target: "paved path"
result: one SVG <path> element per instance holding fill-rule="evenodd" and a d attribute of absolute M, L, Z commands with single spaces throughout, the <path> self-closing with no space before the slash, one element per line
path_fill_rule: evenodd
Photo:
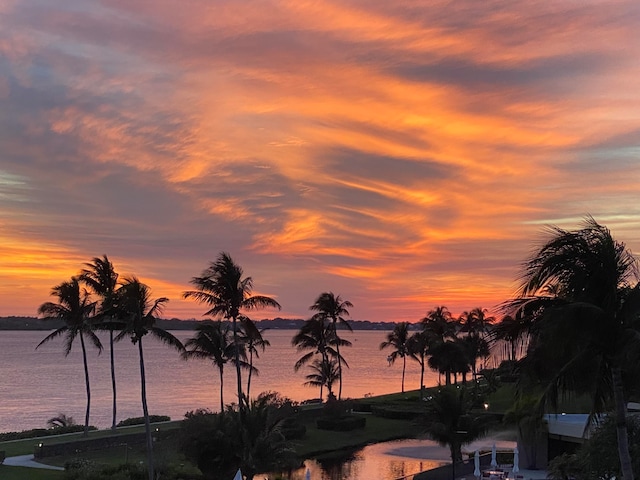
<path fill-rule="evenodd" d="M 25 467 L 46 469 L 63 471 L 65 469 L 62 467 L 53 466 L 35 462 L 33 453 L 28 455 L 24 455 L 9 457 L 5 458 L 4 465 L 11 466 L 18 466 Z"/>

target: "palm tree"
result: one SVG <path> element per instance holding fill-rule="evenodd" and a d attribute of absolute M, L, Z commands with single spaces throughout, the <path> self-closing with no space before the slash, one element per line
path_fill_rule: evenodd
<path fill-rule="evenodd" d="M 404 384 L 406 364 L 406 358 L 409 354 L 409 337 L 408 322 L 402 322 L 395 325 L 393 331 L 387 334 L 387 340 L 382 342 L 380 345 L 380 350 L 391 347 L 394 349 L 388 357 L 389 365 L 393 364 L 398 357 L 402 358 L 403 362 L 401 388 L 401 392 L 404 393 Z"/>
<path fill-rule="evenodd" d="M 452 340 L 447 340 L 443 342 L 437 342 L 432 345 L 430 349 L 430 356 L 427 362 L 430 368 L 439 372 L 440 375 L 445 375 L 445 385 L 451 385 L 451 376 L 455 375 L 454 383 L 457 383 L 457 374 L 466 375 L 470 369 L 465 350 L 460 338 Z"/>
<path fill-rule="evenodd" d="M 211 316 L 231 320 L 233 329 L 233 341 L 236 346 L 240 346 L 238 319 L 242 310 L 252 310 L 267 307 L 281 308 L 279 303 L 270 297 L 260 295 L 252 296 L 253 282 L 251 277 L 243 277 L 243 269 L 235 263 L 228 253 L 222 252 L 199 277 L 192 278 L 191 282 L 197 289 L 193 291 L 187 291 L 183 293 L 183 298 L 193 298 L 198 302 L 208 304 L 211 308 L 204 314 Z M 245 402 L 241 377 L 240 349 L 236 347 L 235 356 L 235 361 L 237 381 L 238 401 L 239 408 L 243 409 Z"/>
<path fill-rule="evenodd" d="M 624 480 L 634 479 L 630 460 L 623 382 L 624 368 L 634 364 L 638 350 L 638 319 L 640 311 L 640 292 L 637 261 L 624 244 L 616 241 L 608 229 L 600 225 L 591 217 L 586 217 L 583 227 L 576 231 L 568 231 L 555 227 L 548 227 L 550 238 L 524 265 L 522 284 L 517 297 L 505 305 L 508 312 L 534 318 L 532 332 L 526 360 L 530 365 L 543 364 L 552 373 L 540 403 L 555 405 L 559 395 L 579 391 L 589 391 L 592 402 L 592 413 L 603 411 L 609 401 L 613 399 L 617 426 L 618 451 Z"/>
<path fill-rule="evenodd" d="M 351 346 L 351 342 L 338 337 L 332 327 L 327 324 L 325 317 L 320 314 L 316 314 L 310 319 L 306 320 L 304 324 L 292 339 L 292 345 L 296 347 L 299 352 L 307 351 L 304 355 L 298 359 L 294 366 L 294 370 L 297 371 L 303 366 L 312 361 L 318 354 L 321 357 L 322 371 L 327 372 L 332 370 L 331 364 L 336 362 L 339 355 L 337 351 L 338 345 L 345 347 Z M 348 366 L 344 358 L 340 355 L 340 362 Z M 321 386 L 320 398 L 322 399 L 322 384 Z"/>
<path fill-rule="evenodd" d="M 471 414 L 472 400 L 465 388 L 457 388 L 449 386 L 439 389 L 427 404 L 427 413 L 425 417 L 425 425 L 427 435 L 442 446 L 449 446 L 452 462 L 452 479 L 456 478 L 455 470 L 456 464 L 462 460 L 461 447 L 479 438 L 485 434 L 488 428 L 487 420 Z"/>
<path fill-rule="evenodd" d="M 185 351 L 181 354 L 184 359 L 198 358 L 211 360 L 214 366 L 218 367 L 220 383 L 220 412 L 224 411 L 224 399 L 223 395 L 224 381 L 223 373 L 225 364 L 235 358 L 235 345 L 231 342 L 229 328 L 219 320 L 214 323 L 205 323 L 199 324 L 196 328 L 196 333 L 194 337 L 189 339 L 185 342 Z"/>
<path fill-rule="evenodd" d="M 118 341 L 128 336 L 134 345 L 138 346 L 140 372 L 141 382 L 141 397 L 145 426 L 147 449 L 147 457 L 149 480 L 154 480 L 153 443 L 151 433 L 146 393 L 146 381 L 143 346 L 143 338 L 149 333 L 167 345 L 181 351 L 185 350 L 183 344 L 174 336 L 165 330 L 155 325 L 158 316 L 169 299 L 164 297 L 153 300 L 151 296 L 151 291 L 148 286 L 142 283 L 135 277 L 130 277 L 125 279 L 121 287 L 117 290 L 114 300 L 114 312 L 118 313 L 118 317 L 126 321 L 125 326 L 114 340 Z"/>
<path fill-rule="evenodd" d="M 333 397 L 332 386 L 339 377 L 339 369 L 336 360 L 330 359 L 327 363 L 319 359 L 315 359 L 309 367 L 313 371 L 305 377 L 307 381 L 303 384 L 306 386 L 320 387 L 320 402 L 323 398 L 323 387 L 327 385 L 328 394 L 329 398 Z"/>
<path fill-rule="evenodd" d="M 526 341 L 527 331 L 526 325 L 518 318 L 506 314 L 495 326 L 491 334 L 491 338 L 494 340 L 501 340 L 507 343 L 509 347 L 508 360 L 515 361 L 518 357 L 518 351 Z"/>
<path fill-rule="evenodd" d="M 79 278 L 85 284 L 97 295 L 102 299 L 98 311 L 98 316 L 102 317 L 102 326 L 108 330 L 109 334 L 109 345 L 112 391 L 112 429 L 116 429 L 117 406 L 116 383 L 114 353 L 114 331 L 120 329 L 122 325 L 114 322 L 112 318 L 105 317 L 103 313 L 111 311 L 114 294 L 117 288 L 118 276 L 112 264 L 105 254 L 102 258 L 94 257 L 91 263 L 85 263 L 86 268 L 82 269 Z"/>
<path fill-rule="evenodd" d="M 426 362 L 426 358 L 430 350 L 430 345 L 427 336 L 424 331 L 417 331 L 408 339 L 408 352 L 411 358 L 418 362 L 421 368 L 420 385 L 420 399 L 424 399 L 424 374 Z"/>
<path fill-rule="evenodd" d="M 465 311 L 459 318 L 459 322 L 461 326 L 461 331 L 473 336 L 485 337 L 491 324 L 496 318 L 492 316 L 487 316 L 487 310 L 480 307 L 476 307 L 470 311 Z"/>
<path fill-rule="evenodd" d="M 248 355 L 247 370 L 248 368 L 247 383 L 247 389 L 246 394 L 247 398 L 250 398 L 250 391 L 252 375 L 255 373 L 257 375 L 259 371 L 253 364 L 254 357 L 259 358 L 260 351 L 264 352 L 266 347 L 270 346 L 270 342 L 264 338 L 262 334 L 266 330 L 257 328 L 253 321 L 247 317 L 241 315 L 239 318 L 241 324 L 242 336 L 241 341 L 245 348 L 245 355 Z"/>
<path fill-rule="evenodd" d="M 325 318 L 331 321 L 332 329 L 337 339 L 337 324 L 339 323 L 344 326 L 350 331 L 353 329 L 344 317 L 349 315 L 348 308 L 352 308 L 353 304 L 346 300 L 343 301 L 340 295 L 335 295 L 331 292 L 323 292 L 316 300 L 310 309 L 317 312 Z M 341 400 L 342 386 L 342 359 L 339 348 L 340 342 L 336 342 L 336 349 L 338 362 L 339 376 L 339 385 L 338 400 Z"/>
<path fill-rule="evenodd" d="M 80 338 L 85 378 L 86 396 L 87 400 L 85 417 L 84 436 L 88 435 L 90 413 L 91 395 L 85 340 L 85 336 L 101 352 L 103 346 L 95 333 L 91 322 L 96 306 L 95 302 L 91 302 L 88 291 L 81 291 L 78 279 L 74 276 L 70 281 L 64 282 L 54 287 L 50 295 L 58 297 L 58 303 L 46 302 L 39 307 L 38 312 L 48 318 L 56 318 L 64 321 L 65 325 L 57 329 L 42 340 L 36 348 L 60 336 L 65 336 L 64 353 L 68 356 L 76 338 Z"/>

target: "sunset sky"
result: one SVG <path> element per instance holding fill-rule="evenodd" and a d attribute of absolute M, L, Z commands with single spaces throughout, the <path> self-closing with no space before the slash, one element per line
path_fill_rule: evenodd
<path fill-rule="evenodd" d="M 636 1 L 412 1 L 74 0 L 0 0 L 0 315 L 35 315 L 53 286 L 73 276 L 90 258 L 107 254 L 122 275 L 135 274 L 152 287 L 155 296 L 170 297 L 164 317 L 199 318 L 206 308 L 180 296 L 221 251 L 228 251 L 254 280 L 256 293 L 274 296 L 283 306 L 282 312 L 262 311 L 251 315 L 255 320 L 275 316 L 305 318 L 318 293 L 332 291 L 353 302 L 352 319 L 415 322 L 436 305 L 445 305 L 455 314 L 476 307 L 492 308 L 514 294 L 520 264 L 542 240 L 541 231 L 548 223 L 576 229 L 589 213 L 635 252 L 640 252 L 640 3 Z"/>

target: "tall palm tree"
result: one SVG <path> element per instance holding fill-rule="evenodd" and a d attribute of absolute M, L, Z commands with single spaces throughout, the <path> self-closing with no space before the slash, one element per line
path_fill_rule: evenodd
<path fill-rule="evenodd" d="M 147 450 L 147 457 L 149 480 L 154 480 L 153 446 L 146 393 L 146 380 L 143 345 L 142 339 L 149 333 L 167 345 L 180 351 L 184 351 L 184 346 L 174 335 L 155 325 L 158 316 L 169 299 L 165 297 L 152 300 L 150 288 L 135 277 L 127 277 L 117 291 L 114 300 L 114 312 L 117 312 L 118 317 L 126 321 L 125 326 L 116 337 L 116 342 L 128 336 L 134 345 L 138 347 L 141 384 L 141 397 L 145 426 Z"/>
<path fill-rule="evenodd" d="M 250 391 L 252 375 L 254 374 L 258 375 L 259 370 L 253 366 L 254 357 L 259 358 L 260 351 L 264 352 L 266 347 L 270 346 L 270 342 L 262 336 L 265 329 L 258 329 L 252 320 L 245 316 L 241 315 L 239 318 L 241 326 L 242 336 L 241 341 L 245 348 L 245 355 L 248 356 L 247 367 L 248 371 L 246 396 L 250 399 Z"/>
<path fill-rule="evenodd" d="M 94 257 L 91 263 L 85 263 L 85 268 L 81 270 L 79 279 L 91 289 L 101 300 L 98 309 L 98 316 L 101 320 L 102 326 L 108 330 L 109 334 L 109 347 L 112 390 L 112 429 L 116 429 L 117 407 L 116 380 L 115 372 L 114 349 L 114 332 L 123 326 L 104 314 L 112 310 L 113 298 L 118 285 L 118 274 L 106 254 L 102 258 Z"/>
<path fill-rule="evenodd" d="M 488 310 L 486 309 L 479 307 L 466 311 L 459 317 L 460 328 L 461 332 L 465 332 L 472 336 L 485 337 L 491 324 L 495 321 L 495 317 L 491 316 L 487 316 Z"/>
<path fill-rule="evenodd" d="M 619 457 L 624 480 L 633 480 L 633 474 L 629 450 L 623 382 L 624 369 L 637 361 L 638 343 L 638 320 L 640 313 L 640 292 L 637 260 L 624 244 L 616 241 L 607 228 L 600 225 L 590 216 L 579 230 L 567 231 L 557 227 L 548 227 L 550 238 L 524 265 L 521 287 L 516 298 L 505 305 L 508 312 L 534 317 L 533 337 L 527 352 L 527 360 L 534 365 L 542 361 L 548 371 L 553 372 L 540 402 L 554 404 L 560 394 L 578 391 L 588 391 L 593 402 L 592 414 L 604 410 L 611 399 L 615 408 Z"/>
<path fill-rule="evenodd" d="M 235 347 L 230 338 L 229 328 L 219 320 L 214 323 L 202 323 L 197 326 L 195 336 L 187 340 L 184 345 L 186 350 L 181 354 L 184 359 L 198 358 L 211 360 L 213 364 L 219 370 L 220 388 L 220 411 L 224 412 L 224 399 L 223 395 L 224 383 L 224 365 L 235 358 Z"/>
<path fill-rule="evenodd" d="M 527 332 L 526 325 L 518 318 L 506 314 L 495 326 L 491 334 L 491 338 L 494 340 L 501 340 L 507 343 L 509 347 L 508 354 L 508 360 L 515 361 L 518 357 L 518 352 L 526 342 Z"/>
<path fill-rule="evenodd" d="M 330 321 L 334 333 L 337 339 L 337 324 L 339 323 L 344 326 L 351 332 L 352 328 L 344 317 L 349 316 L 348 308 L 352 308 L 353 304 L 347 300 L 343 301 L 340 295 L 335 295 L 331 292 L 323 292 L 318 297 L 310 309 L 317 312 L 322 316 Z M 342 386 L 342 359 L 339 347 L 341 343 L 337 342 L 336 346 L 339 374 L 339 384 L 338 399 L 341 400 Z"/>
<path fill-rule="evenodd" d="M 243 277 L 243 268 L 236 264 L 228 253 L 222 252 L 199 277 L 192 278 L 191 282 L 197 290 L 183 292 L 183 298 L 193 298 L 198 302 L 207 304 L 212 308 L 203 314 L 226 319 L 232 322 L 234 344 L 239 347 L 240 343 L 238 320 L 242 310 L 254 310 L 259 308 L 272 307 L 280 309 L 280 305 L 277 301 L 270 297 L 259 295 L 252 296 L 253 286 L 253 281 L 251 277 Z M 240 349 L 236 347 L 235 360 L 239 409 L 243 409 L 246 403 L 244 398 L 241 374 Z"/>
<path fill-rule="evenodd" d="M 420 399 L 424 399 L 424 374 L 426 362 L 426 358 L 430 350 L 430 344 L 427 336 L 424 331 L 417 331 L 408 339 L 408 350 L 410 357 L 419 363 L 421 369 L 420 384 Z"/>
<path fill-rule="evenodd" d="M 64 282 L 54 287 L 50 295 L 58 297 L 58 303 L 46 302 L 39 307 L 38 312 L 48 318 L 56 318 L 64 321 L 65 325 L 57 329 L 42 340 L 36 348 L 60 336 L 65 336 L 64 352 L 66 357 L 70 353 L 75 339 L 79 337 L 81 346 L 84 370 L 87 403 L 85 415 L 84 436 L 88 435 L 90 413 L 91 395 L 85 340 L 85 336 L 101 353 L 103 347 L 93 328 L 91 321 L 97 305 L 90 300 L 89 294 L 86 290 L 82 292 L 78 279 L 74 276 L 70 281 Z"/>
<path fill-rule="evenodd" d="M 402 322 L 396 324 L 393 331 L 388 333 L 386 341 L 381 342 L 379 349 L 394 348 L 388 357 L 390 365 L 394 363 L 397 358 L 402 358 L 403 362 L 402 373 L 401 392 L 404 393 L 404 386 L 406 363 L 406 358 L 409 354 L 409 322 Z"/>
<path fill-rule="evenodd" d="M 447 340 L 443 342 L 437 342 L 432 345 L 430 349 L 430 356 L 427 362 L 431 369 L 438 371 L 440 375 L 445 375 L 445 385 L 451 385 L 451 376 L 455 376 L 454 382 L 457 383 L 457 373 L 464 375 L 469 372 L 470 368 L 466 353 L 461 340 L 457 338 L 453 340 Z"/>

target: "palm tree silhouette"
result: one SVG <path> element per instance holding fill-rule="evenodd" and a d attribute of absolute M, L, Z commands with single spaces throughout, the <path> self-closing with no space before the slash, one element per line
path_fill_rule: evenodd
<path fill-rule="evenodd" d="M 294 366 L 294 370 L 297 371 L 303 366 L 314 360 L 316 355 L 320 355 L 321 371 L 328 372 L 332 371 L 331 363 L 336 363 L 339 355 L 337 351 L 338 344 L 344 347 L 351 346 L 351 342 L 345 339 L 339 338 L 324 316 L 320 314 L 316 314 L 305 322 L 300 329 L 292 339 L 292 345 L 296 347 L 299 352 L 307 351 L 304 355 L 297 360 Z M 344 358 L 340 356 L 340 362 L 349 367 Z M 323 399 L 322 392 L 323 385 L 320 385 L 320 398 Z"/>
<path fill-rule="evenodd" d="M 158 316 L 169 299 L 164 297 L 153 300 L 151 296 L 151 291 L 148 286 L 142 283 L 135 277 L 130 277 L 125 279 L 123 283 L 116 293 L 114 300 L 114 312 L 117 312 L 117 316 L 125 321 L 125 326 L 115 338 L 116 342 L 128 336 L 134 345 L 138 347 L 140 373 L 141 381 L 141 397 L 145 426 L 148 470 L 149 480 L 154 480 L 153 442 L 151 433 L 146 392 L 146 381 L 143 346 L 143 338 L 149 333 L 167 345 L 180 351 L 184 351 L 184 346 L 174 335 L 155 325 Z"/>
<path fill-rule="evenodd" d="M 427 362 L 430 367 L 441 374 L 445 373 L 445 381 L 447 385 L 451 383 L 451 374 L 455 366 L 455 356 L 460 353 L 459 346 L 453 345 L 452 339 L 456 339 L 457 326 L 446 306 L 438 306 L 429 311 L 425 317 L 421 319 L 422 332 L 425 337 L 429 347 L 430 357 Z"/>
<path fill-rule="evenodd" d="M 408 322 L 402 322 L 395 325 L 393 330 L 387 334 L 387 340 L 382 342 L 380 345 L 380 349 L 391 348 L 395 349 L 388 355 L 389 365 L 393 364 L 398 357 L 403 359 L 401 391 L 404 394 L 404 386 L 406 363 L 406 358 L 409 354 L 409 326 Z"/>
<path fill-rule="evenodd" d="M 241 343 L 244 347 L 244 355 L 248 356 L 247 367 L 248 371 L 247 380 L 247 389 L 246 394 L 247 398 L 250 398 L 250 391 L 252 375 L 254 374 L 258 375 L 259 371 L 253 364 L 254 358 L 259 358 L 260 351 L 264 352 L 266 347 L 270 346 L 270 342 L 264 338 L 262 334 L 266 330 L 257 328 L 253 321 L 249 318 L 243 315 L 242 314 L 239 318 L 241 326 Z"/>
<path fill-rule="evenodd" d="M 37 345 L 36 349 L 42 345 L 60 336 L 65 336 L 64 352 L 66 357 L 70 353 L 75 339 L 79 337 L 81 346 L 84 370 L 87 403 L 85 416 L 84 435 L 88 435 L 90 413 L 91 395 L 85 340 L 85 336 L 101 353 L 103 347 L 93 328 L 91 321 L 96 308 L 95 302 L 90 301 L 89 293 L 85 290 L 81 291 L 78 279 L 74 276 L 70 281 L 64 282 L 54 287 L 50 295 L 58 297 L 58 303 L 46 302 L 39 307 L 38 312 L 48 318 L 56 318 L 64 321 L 65 325 L 48 335 Z"/>
<path fill-rule="evenodd" d="M 408 339 L 408 352 L 411 358 L 418 362 L 421 368 L 420 385 L 420 399 L 424 399 L 424 375 L 426 360 L 430 350 L 430 343 L 427 334 L 423 331 L 417 331 Z"/>
<path fill-rule="evenodd" d="M 339 379 L 339 368 L 336 360 L 331 358 L 328 362 L 324 362 L 320 359 L 315 359 L 308 367 L 313 371 L 305 377 L 307 381 L 303 384 L 306 386 L 320 387 L 320 402 L 323 398 L 323 387 L 326 386 L 328 391 L 329 398 L 333 397 L 333 392 L 332 388 L 334 383 Z"/>
<path fill-rule="evenodd" d="M 114 353 L 114 331 L 122 328 L 122 324 L 109 317 L 106 313 L 112 310 L 113 297 L 118 285 L 118 275 L 106 254 L 102 258 L 94 257 L 91 263 L 84 263 L 86 268 L 82 269 L 79 278 L 87 286 L 97 295 L 102 299 L 98 308 L 98 316 L 102 324 L 96 328 L 106 328 L 109 333 L 109 347 L 112 390 L 112 429 L 116 429 L 117 404 L 116 383 Z"/>
<path fill-rule="evenodd" d="M 524 265 L 521 287 L 516 298 L 506 303 L 504 307 L 509 313 L 529 319 L 531 339 L 524 364 L 534 367 L 540 366 L 552 374 L 546 378 L 548 386 L 541 399 L 541 405 L 550 404 L 555 407 L 559 395 L 574 392 L 588 392 L 592 402 L 592 413 L 603 411 L 612 398 L 615 409 L 619 457 L 624 480 L 634 479 L 629 451 L 623 380 L 624 370 L 636 364 L 638 360 L 637 336 L 640 311 L 640 290 L 637 260 L 624 244 L 616 241 L 607 228 L 600 225 L 591 217 L 587 217 L 582 227 L 576 231 L 567 231 L 557 227 L 547 227 L 550 238 Z"/>
<path fill-rule="evenodd" d="M 243 277 L 243 269 L 235 263 L 228 253 L 222 252 L 215 261 L 203 272 L 201 276 L 192 278 L 191 282 L 197 290 L 183 292 L 183 298 L 193 298 L 199 302 L 212 306 L 204 315 L 227 319 L 232 322 L 233 332 L 233 341 L 236 346 L 235 353 L 235 360 L 239 409 L 243 409 L 246 403 L 244 398 L 241 374 L 240 351 L 240 344 L 238 320 L 242 310 L 252 310 L 267 307 L 281 308 L 279 303 L 270 297 L 260 295 L 252 296 L 253 282 L 251 277 Z"/>
<path fill-rule="evenodd" d="M 426 405 L 425 426 L 426 432 L 429 437 L 441 445 L 449 447 L 452 461 L 452 479 L 456 478 L 455 470 L 456 464 L 462 460 L 461 446 L 472 442 L 486 433 L 488 426 L 487 420 L 471 414 L 472 400 L 465 388 L 458 388 L 451 386 L 439 388 Z"/>
<path fill-rule="evenodd" d="M 343 301 L 340 295 L 335 295 L 331 292 L 325 292 L 320 294 L 310 309 L 319 313 L 324 318 L 329 319 L 335 336 L 338 340 L 337 325 L 339 323 L 344 326 L 350 331 L 352 331 L 351 325 L 346 321 L 345 316 L 349 316 L 348 308 L 352 308 L 353 304 L 346 300 Z M 339 383 L 338 400 L 341 400 L 342 386 L 342 358 L 340 354 L 340 342 L 337 341 L 335 345 L 337 354 L 339 374 Z"/>
<path fill-rule="evenodd" d="M 235 358 L 235 346 L 230 338 L 229 328 L 219 320 L 213 323 L 205 323 L 199 324 L 196 328 L 196 333 L 194 337 L 189 339 L 185 342 L 185 351 L 181 354 L 184 359 L 198 358 L 211 360 L 213 364 L 219 370 L 220 388 L 220 411 L 224 412 L 224 399 L 223 395 L 224 381 L 223 373 L 225 364 Z"/>

